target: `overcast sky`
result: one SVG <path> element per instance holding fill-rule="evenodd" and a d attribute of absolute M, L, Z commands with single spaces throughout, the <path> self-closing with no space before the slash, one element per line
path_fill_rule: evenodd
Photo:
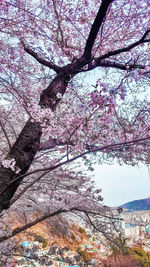
<path fill-rule="evenodd" d="M 133 200 L 145 198 L 150 197 L 150 172 L 149 172 L 147 167 L 143 165 L 142 164 L 139 168 L 137 167 L 128 166 L 126 165 L 120 166 L 117 164 L 113 164 L 115 165 L 95 165 L 95 169 L 94 173 L 95 177 L 96 178 L 92 180 L 95 180 L 99 188 L 102 188 L 102 196 L 104 199 L 104 204 L 106 204 L 112 206 L 117 206 Z"/>
<path fill-rule="evenodd" d="M 148 168 L 144 164 L 139 167 L 134 167 L 126 165 L 120 166 L 118 164 L 110 165 L 102 164 L 104 165 L 95 165 L 95 169 L 94 174 L 96 178 L 92 179 L 96 181 L 98 187 L 102 189 L 102 196 L 104 199 L 104 204 L 112 206 L 117 206 L 133 200 L 135 200 L 150 197 L 150 169 L 148 172 Z M 98 70 L 89 72 L 85 80 L 90 86 L 95 84 L 97 79 L 100 78 L 103 72 L 100 68 Z M 146 93 L 138 94 L 138 98 L 143 99 Z M 116 82 L 117 77 L 115 74 L 114 78 Z"/>

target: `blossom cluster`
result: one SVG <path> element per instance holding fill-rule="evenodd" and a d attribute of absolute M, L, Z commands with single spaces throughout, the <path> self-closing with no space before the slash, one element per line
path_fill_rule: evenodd
<path fill-rule="evenodd" d="M 5 168 L 9 168 L 14 172 L 17 174 L 20 172 L 20 168 L 16 166 L 16 160 L 13 158 L 7 158 L 9 159 L 4 158 L 3 160 L 2 158 L 2 164 Z"/>

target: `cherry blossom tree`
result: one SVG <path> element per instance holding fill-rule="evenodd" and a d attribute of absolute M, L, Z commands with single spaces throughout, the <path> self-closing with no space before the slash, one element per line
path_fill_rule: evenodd
<path fill-rule="evenodd" d="M 116 0 L 104 0 L 98 1 L 82 0 L 78 1 L 46 0 L 1 1 L 0 0 L 0 28 L 1 32 L 0 73 L 1 93 L 0 98 L 1 104 L 0 108 L 1 150 L 0 185 L 0 211 L 23 206 L 23 199 L 28 197 L 36 199 L 36 206 L 41 192 L 42 196 L 46 194 L 45 201 L 50 208 L 49 216 L 57 211 L 64 212 L 74 210 L 78 211 L 99 213 L 105 210 L 97 202 L 102 199 L 89 183 L 84 182 L 82 187 L 83 176 L 72 170 L 72 165 L 80 159 L 91 169 L 92 162 L 96 160 L 101 163 L 110 162 L 117 158 L 120 163 L 135 164 L 141 161 L 147 164 L 150 162 L 149 137 L 150 122 L 149 118 L 150 108 L 149 101 L 147 96 L 149 80 L 149 56 L 148 51 L 150 39 L 149 19 L 148 12 L 149 5 L 147 1 L 130 0 L 126 1 Z M 89 80 L 90 73 L 95 74 L 99 73 L 98 78 Z M 65 185 L 66 176 L 70 178 Z M 65 196 L 62 198 L 62 189 Z"/>
<path fill-rule="evenodd" d="M 148 97 L 149 75 L 150 71 L 149 60 L 149 44 L 150 40 L 149 17 L 149 0 L 130 0 L 126 1 L 118 0 L 81 0 L 73 2 L 69 0 L 0 0 L 0 30 L 1 34 L 0 47 L 0 128 L 1 146 L 0 187 L 1 235 L 0 240 L 1 247 L 0 251 L 2 264 L 11 256 L 7 254 L 9 245 L 11 254 L 15 245 L 8 240 L 24 230 L 49 217 L 68 212 L 79 214 L 84 214 L 84 218 L 110 239 L 112 239 L 112 231 L 106 226 L 112 222 L 112 211 L 101 204 L 100 190 L 95 188 L 91 178 L 84 174 L 84 163 L 91 171 L 93 162 L 112 162 L 116 157 L 120 164 L 137 164 L 141 161 L 148 165 L 150 161 L 149 138 L 150 122 L 149 116 L 150 106 Z M 7 219 L 12 216 L 17 213 L 25 215 L 25 221 L 22 227 L 12 229 L 11 223 L 6 225 Z M 36 209 L 37 215 L 31 220 L 30 216 Z"/>

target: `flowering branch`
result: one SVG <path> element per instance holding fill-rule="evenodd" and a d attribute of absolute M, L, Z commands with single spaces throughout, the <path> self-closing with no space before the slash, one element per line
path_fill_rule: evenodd
<path fill-rule="evenodd" d="M 108 58 L 112 56 L 117 55 L 121 53 L 127 52 L 136 47 L 140 45 L 141 44 L 145 43 L 150 42 L 150 39 L 146 39 L 146 38 L 150 32 L 150 29 L 146 31 L 140 40 L 137 41 L 126 47 L 114 50 L 115 51 L 111 51 L 99 57 L 97 60 L 99 59 L 100 60 Z"/>
<path fill-rule="evenodd" d="M 21 180 L 25 177 L 32 174 L 39 172 L 46 171 L 52 171 L 58 168 L 77 160 L 82 157 L 90 153 L 99 152 L 103 151 L 107 153 L 114 149 L 118 149 L 119 147 L 124 145 L 128 146 L 132 146 L 134 144 L 140 144 L 145 141 L 149 141 L 150 139 L 150 137 L 145 137 L 147 138 L 143 138 L 131 141 L 124 142 L 120 143 L 112 144 L 101 147 L 93 147 L 95 146 L 89 147 L 88 145 L 88 150 L 79 155 L 76 156 L 59 163 L 56 165 L 44 168 L 34 169 L 36 170 L 26 173 L 28 174 L 21 175 L 10 182 L 6 188 L 2 191 L 1 190 L 0 195 L 4 193 L 8 188 L 12 186 L 16 181 Z M 38 180 L 40 179 L 38 178 L 37 178 Z"/>
<path fill-rule="evenodd" d="M 41 57 L 35 52 L 30 48 L 27 46 L 26 45 L 26 44 L 22 42 L 24 49 L 27 53 L 33 57 L 41 64 L 45 66 L 51 68 L 49 69 L 53 69 L 56 73 L 59 73 L 61 69 L 61 68 L 54 64 L 53 62 L 49 61 L 46 60 Z"/>
<path fill-rule="evenodd" d="M 47 219 L 48 218 L 62 213 L 67 212 L 64 208 L 64 210 L 62 209 L 60 209 L 52 213 L 49 213 L 45 214 L 42 216 L 29 223 L 28 223 L 25 225 L 21 227 L 18 227 L 13 230 L 11 234 L 11 236 L 6 236 L 8 235 L 2 236 L 0 238 L 0 242 L 4 242 L 3 241 L 15 236 L 16 235 L 25 230 L 33 226 L 42 221 Z"/>

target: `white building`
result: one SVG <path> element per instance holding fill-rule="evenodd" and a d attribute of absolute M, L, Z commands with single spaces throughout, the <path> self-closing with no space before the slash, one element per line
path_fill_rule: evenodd
<path fill-rule="evenodd" d="M 139 236 L 140 232 L 140 227 L 138 226 L 134 226 L 136 227 L 126 227 L 125 230 L 125 236 L 128 237 L 135 237 Z"/>

